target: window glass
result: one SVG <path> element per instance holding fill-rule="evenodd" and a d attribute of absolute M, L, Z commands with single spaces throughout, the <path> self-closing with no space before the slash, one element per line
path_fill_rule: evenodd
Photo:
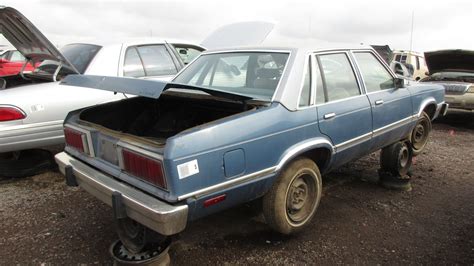
<path fill-rule="evenodd" d="M 301 93 L 299 101 L 299 107 L 303 107 L 311 105 L 310 104 L 310 96 L 311 92 L 310 79 L 310 74 L 311 70 L 310 63 L 311 63 L 308 59 L 308 65 L 306 69 L 304 78 L 303 87 L 301 91 Z"/>
<path fill-rule="evenodd" d="M 401 55 L 399 54 L 398 53 L 395 57 L 394 61 L 400 62 Z"/>
<path fill-rule="evenodd" d="M 380 62 L 372 53 L 366 52 L 359 52 L 354 54 L 362 74 L 367 92 L 369 93 L 385 89 L 389 89 L 394 87 L 393 78 L 387 70 L 383 66 Z"/>
<path fill-rule="evenodd" d="M 10 61 L 15 62 L 21 61 L 25 61 L 25 57 L 18 51 L 13 51 L 11 56 Z"/>
<path fill-rule="evenodd" d="M 189 47 L 182 47 L 178 45 L 174 45 L 175 48 L 177 52 L 182 60 L 184 64 L 187 64 L 196 58 L 202 51 L 195 48 Z"/>
<path fill-rule="evenodd" d="M 316 61 L 315 67 L 316 81 L 316 104 L 320 104 L 325 102 L 325 95 L 324 91 L 323 82 L 320 69 L 319 66 L 319 65 Z"/>
<path fill-rule="evenodd" d="M 141 77 L 145 76 L 145 71 L 144 71 L 142 63 L 136 48 L 132 47 L 127 49 L 125 56 L 124 67 L 124 76 L 131 77 Z"/>
<path fill-rule="evenodd" d="M 406 63 L 407 56 L 405 55 L 401 55 L 400 62 L 402 63 Z"/>
<path fill-rule="evenodd" d="M 169 53 L 164 45 L 149 45 L 145 46 L 141 46 L 137 47 L 139 53 L 144 65 L 146 76 L 154 76 L 173 75 L 177 73 L 176 67 Z"/>
<path fill-rule="evenodd" d="M 360 90 L 359 90 L 356 78 L 349 61 L 348 57 L 344 54 L 330 54 L 328 55 L 323 55 L 319 56 L 321 64 L 323 75 L 324 75 L 328 101 L 332 101 L 346 98 L 354 96 L 360 95 Z"/>
<path fill-rule="evenodd" d="M 231 52 L 227 53 L 219 53 L 202 55 L 173 80 L 174 82 L 204 87 L 243 95 L 257 99 L 269 101 L 273 96 L 282 74 L 288 58 L 288 53 L 262 52 Z"/>
<path fill-rule="evenodd" d="M 416 58 L 416 69 L 419 70 L 420 68 L 420 60 L 419 59 L 421 58 L 417 57 Z"/>

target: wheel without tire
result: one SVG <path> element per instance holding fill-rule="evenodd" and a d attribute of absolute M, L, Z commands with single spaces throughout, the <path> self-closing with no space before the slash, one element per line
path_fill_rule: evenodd
<path fill-rule="evenodd" d="M 422 153 L 428 141 L 429 136 L 432 128 L 431 120 L 427 113 L 423 112 L 415 127 L 412 132 L 410 139 L 412 148 L 413 148 L 413 155 L 415 156 Z"/>
<path fill-rule="evenodd" d="M 380 163 L 382 170 L 389 172 L 396 176 L 403 176 L 407 174 L 411 166 L 412 162 L 412 147 L 406 142 L 401 142 L 401 141 L 390 145 L 382 149 L 380 157 Z"/>
<path fill-rule="evenodd" d="M 0 154 L 0 177 L 16 178 L 25 177 L 39 174 L 47 171 L 53 169 L 56 165 L 54 159 L 50 151 L 39 149 L 32 149 L 30 150 L 25 150 L 16 152 L 4 153 Z"/>
<path fill-rule="evenodd" d="M 309 224 L 315 213 L 320 201 L 322 190 L 322 182 L 321 175 L 317 166 L 312 160 L 305 158 L 298 158 L 289 164 L 281 173 L 270 190 L 263 198 L 263 211 L 266 222 L 273 229 L 283 234 L 290 234 L 301 230 Z"/>

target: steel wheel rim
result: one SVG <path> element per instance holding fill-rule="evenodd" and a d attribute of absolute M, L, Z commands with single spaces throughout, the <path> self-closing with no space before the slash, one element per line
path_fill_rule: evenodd
<path fill-rule="evenodd" d="M 403 147 L 400 153 L 400 159 L 399 157 L 400 167 L 401 169 L 405 168 L 408 164 L 409 160 L 409 151 L 407 147 Z"/>
<path fill-rule="evenodd" d="M 306 222 L 311 216 L 316 208 L 317 203 L 317 199 L 316 190 L 318 185 L 314 177 L 309 172 L 303 171 L 296 175 L 293 179 L 290 184 L 287 190 L 286 197 L 286 215 L 288 220 L 292 225 L 297 226 L 302 224 Z"/>
<path fill-rule="evenodd" d="M 426 144 L 428 137 L 428 131 L 429 133 L 428 126 L 428 122 L 425 117 L 424 119 L 423 117 L 417 124 L 414 129 L 412 138 L 413 146 L 416 149 L 420 149 Z"/>

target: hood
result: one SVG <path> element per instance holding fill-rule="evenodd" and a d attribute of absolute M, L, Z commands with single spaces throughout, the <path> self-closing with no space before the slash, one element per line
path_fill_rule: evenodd
<path fill-rule="evenodd" d="M 243 101 L 253 99 L 250 97 L 234 93 L 194 86 L 157 80 L 151 80 L 131 78 L 87 75 L 69 75 L 60 82 L 61 85 L 65 85 L 90 88 L 111 91 L 157 99 L 158 99 L 165 90 L 174 88 L 191 90 L 204 92 L 216 97 L 218 97 L 236 101 Z"/>
<path fill-rule="evenodd" d="M 0 30 L 4 37 L 19 51 L 28 59 L 29 59 L 36 63 L 45 60 L 53 60 L 59 62 L 78 73 L 79 73 L 75 68 L 61 53 L 25 16 L 15 9 L 10 7 L 0 7 Z"/>
<path fill-rule="evenodd" d="M 216 30 L 206 37 L 204 41 L 200 44 L 207 49 L 220 49 L 229 47 L 248 46 L 256 46 L 262 43 L 274 28 L 275 24 L 269 22 L 257 21 L 251 21 L 247 22 L 242 22 L 230 24 L 221 27 Z"/>
<path fill-rule="evenodd" d="M 456 72 L 474 72 L 474 51 L 468 50 L 439 50 L 441 51 L 426 52 L 424 53 L 427 66 L 431 75 L 438 72 L 447 72 L 451 71 Z"/>

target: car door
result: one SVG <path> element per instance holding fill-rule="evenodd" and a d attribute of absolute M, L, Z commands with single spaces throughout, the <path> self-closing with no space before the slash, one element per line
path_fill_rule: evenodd
<path fill-rule="evenodd" d="M 366 51 L 354 51 L 353 53 L 363 81 L 372 110 L 373 136 L 371 150 L 376 150 L 394 142 L 404 137 L 409 131 L 412 120 L 413 109 L 410 92 L 405 88 L 395 88 L 394 77 L 388 69 L 376 55 L 373 51 L 368 50 Z"/>
<path fill-rule="evenodd" d="M 362 92 L 360 84 L 354 70 L 354 67 L 350 60 L 349 52 L 334 52 L 325 54 L 317 54 L 316 57 L 317 64 L 315 68 L 315 75 L 317 80 L 316 97 L 319 127 L 320 131 L 331 139 L 335 147 L 336 155 L 333 166 L 340 165 L 351 160 L 359 157 L 368 152 L 368 146 L 366 143 L 370 141 L 372 129 L 372 119 L 371 115 L 370 104 L 367 98 Z"/>

